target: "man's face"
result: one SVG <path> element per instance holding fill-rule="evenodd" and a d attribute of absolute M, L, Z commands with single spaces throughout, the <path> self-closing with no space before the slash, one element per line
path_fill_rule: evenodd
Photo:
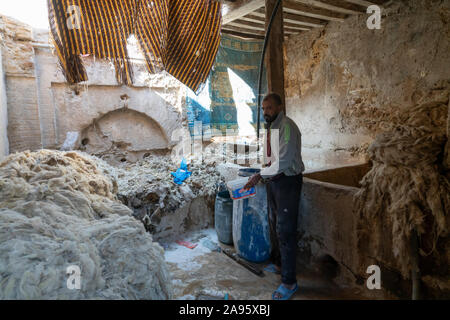
<path fill-rule="evenodd" d="M 270 99 L 262 102 L 262 104 L 263 114 L 264 118 L 267 123 L 270 123 L 274 121 L 281 110 L 281 105 L 277 106 L 275 102 Z"/>

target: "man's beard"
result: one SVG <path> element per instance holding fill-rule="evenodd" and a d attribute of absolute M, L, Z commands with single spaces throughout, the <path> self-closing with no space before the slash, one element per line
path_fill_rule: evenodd
<path fill-rule="evenodd" d="M 268 115 L 264 115 L 264 120 L 265 118 L 266 123 L 272 123 L 277 117 L 277 115 L 275 115 L 271 117 Z"/>

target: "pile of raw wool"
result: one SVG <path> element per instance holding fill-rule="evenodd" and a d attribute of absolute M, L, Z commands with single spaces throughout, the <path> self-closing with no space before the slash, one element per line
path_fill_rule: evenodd
<path fill-rule="evenodd" d="M 104 172 L 115 178 L 118 182 L 118 197 L 125 203 L 134 210 L 136 218 L 142 220 L 145 224 L 148 219 L 155 211 L 169 213 L 174 211 L 193 199 L 201 196 L 210 197 L 215 195 L 223 179 L 217 169 L 215 161 L 206 159 L 187 158 L 188 164 L 188 170 L 193 174 L 180 185 L 174 184 L 171 172 L 175 172 L 178 168 L 180 163 L 172 161 L 170 154 L 164 155 L 157 155 L 153 154 L 135 163 L 130 164 L 126 163 L 118 167 L 109 167 L 105 166 Z"/>
<path fill-rule="evenodd" d="M 393 255 L 396 259 L 396 266 L 405 278 L 409 278 L 411 269 L 410 244 L 411 231 L 415 229 L 420 236 L 431 238 L 431 245 L 425 251 L 422 246 L 420 254 L 427 255 L 433 251 L 439 238 L 447 236 L 449 232 L 450 206 L 450 183 L 442 169 L 442 157 L 447 139 L 446 130 L 449 97 L 448 90 L 444 90 L 426 102 L 420 103 L 408 111 L 400 114 L 398 121 L 391 124 L 390 130 L 378 135 L 368 150 L 373 166 L 370 172 L 361 180 L 362 188 L 355 197 L 360 216 L 358 241 L 368 243 L 381 260 L 386 251 L 386 239 L 392 239 L 391 247 Z M 383 231 L 392 233 L 387 238 Z M 389 226 L 392 230 L 384 230 Z"/>
<path fill-rule="evenodd" d="M 169 299 L 172 295 L 171 282 L 164 259 L 162 248 L 153 241 L 140 222 L 131 217 L 131 210 L 117 200 L 115 194 L 118 187 L 111 179 L 100 172 L 94 159 L 79 153 L 42 150 L 38 152 L 25 152 L 12 154 L 0 163 L 0 299 Z M 66 272 L 69 266 L 79 266 L 81 290 L 69 289 L 68 284 L 76 285 L 77 281 Z"/>

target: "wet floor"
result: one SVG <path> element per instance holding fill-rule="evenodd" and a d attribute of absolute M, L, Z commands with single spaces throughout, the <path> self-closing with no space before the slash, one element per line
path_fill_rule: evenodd
<path fill-rule="evenodd" d="M 280 283 L 280 276 L 266 271 L 263 277 L 256 275 L 223 253 L 210 250 L 211 242 L 219 244 L 214 229 L 208 229 L 181 235 L 179 239 L 198 245 L 194 248 L 190 249 L 175 242 L 160 243 L 165 247 L 165 257 L 170 269 L 174 291 L 174 299 L 184 299 L 188 300 L 199 299 L 225 299 L 226 295 L 230 299 L 266 300 L 271 299 L 272 293 Z M 295 300 L 326 299 L 365 299 L 356 289 L 343 289 L 323 279 L 317 274 L 303 272 L 297 276 L 300 289 L 291 299 Z M 220 244 L 221 247 L 231 249 L 232 247 Z M 262 269 L 265 265 L 257 265 Z"/>

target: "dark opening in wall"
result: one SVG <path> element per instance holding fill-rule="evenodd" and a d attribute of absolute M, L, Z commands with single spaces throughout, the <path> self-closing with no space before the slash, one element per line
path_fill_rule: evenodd
<path fill-rule="evenodd" d="M 316 262 L 319 270 L 320 272 L 326 279 L 331 280 L 335 278 L 338 275 L 339 271 L 339 263 L 331 256 L 327 254 L 326 254 L 319 257 L 318 257 Z"/>

